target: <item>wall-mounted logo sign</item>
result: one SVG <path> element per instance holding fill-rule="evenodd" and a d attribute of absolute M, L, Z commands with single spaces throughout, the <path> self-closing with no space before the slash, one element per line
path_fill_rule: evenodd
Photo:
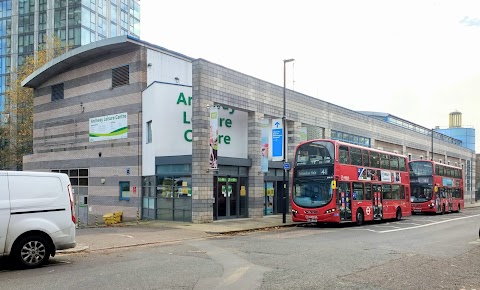
<path fill-rule="evenodd" d="M 98 117 L 92 118 L 89 119 L 89 142 L 100 141 L 127 138 L 128 132 L 128 118 L 127 113 L 120 113 L 116 114 Z"/>

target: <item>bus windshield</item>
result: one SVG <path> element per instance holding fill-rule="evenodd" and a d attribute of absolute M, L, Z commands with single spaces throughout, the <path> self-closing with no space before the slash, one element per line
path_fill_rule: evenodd
<path fill-rule="evenodd" d="M 428 201 L 432 199 L 432 189 L 431 187 L 415 185 L 411 185 L 411 202 L 423 202 Z"/>
<path fill-rule="evenodd" d="M 301 145 L 297 150 L 295 166 L 299 166 L 305 165 L 326 164 L 333 164 L 334 158 L 334 146 L 331 142 L 321 141 L 316 141 L 308 143 Z"/>
<path fill-rule="evenodd" d="M 310 179 L 297 179 L 294 184 L 293 189 L 293 200 L 297 205 L 302 207 L 311 208 L 323 206 L 327 204 L 331 201 L 332 197 L 331 182 L 323 181 L 318 181 Z"/>
<path fill-rule="evenodd" d="M 414 162 L 410 162 L 409 164 L 410 170 L 410 176 L 429 176 L 433 175 L 433 168 L 432 163 L 423 161 L 418 161 Z"/>

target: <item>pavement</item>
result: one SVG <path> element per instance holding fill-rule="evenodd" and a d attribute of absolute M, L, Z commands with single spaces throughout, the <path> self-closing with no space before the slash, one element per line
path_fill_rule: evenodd
<path fill-rule="evenodd" d="M 145 221 L 120 223 L 112 226 L 103 226 L 77 229 L 76 234 L 77 247 L 70 249 L 57 251 L 58 254 L 67 254 L 83 252 L 92 252 L 106 250 L 158 244 L 169 244 L 176 243 L 188 240 L 202 239 L 231 234 L 236 234 L 244 232 L 273 229 L 285 227 L 292 227 L 301 224 L 292 222 L 289 214 L 286 218 L 286 223 L 283 223 L 283 215 L 271 215 L 260 218 L 249 218 L 222 220 L 202 224 L 182 222 L 151 220 Z M 480 202 L 465 204 L 465 209 L 476 207 L 480 207 Z"/>

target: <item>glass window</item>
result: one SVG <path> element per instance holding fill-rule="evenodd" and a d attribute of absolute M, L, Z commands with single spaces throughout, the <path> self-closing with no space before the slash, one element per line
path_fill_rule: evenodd
<path fill-rule="evenodd" d="M 120 181 L 119 184 L 120 194 L 119 199 L 122 200 L 130 200 L 131 193 L 130 192 L 130 182 L 128 181 Z"/>
<path fill-rule="evenodd" d="M 110 11 L 110 20 L 113 22 L 117 22 L 117 6 L 112 4 L 110 8 L 111 8 Z"/>
<path fill-rule="evenodd" d="M 350 147 L 351 160 L 351 164 L 353 165 L 357 165 L 362 166 L 363 162 L 362 161 L 362 154 L 361 149 L 352 147 L 351 149 Z"/>
<path fill-rule="evenodd" d="M 399 200 L 401 198 L 400 189 L 400 185 L 392 185 L 392 199 Z"/>
<path fill-rule="evenodd" d="M 380 160 L 379 153 L 377 152 L 370 152 L 370 166 L 376 168 L 380 168 Z"/>
<path fill-rule="evenodd" d="M 399 157 L 397 156 L 391 155 L 390 158 L 390 169 L 395 170 L 399 170 Z"/>
<path fill-rule="evenodd" d="M 367 167 L 370 166 L 369 163 L 369 159 L 368 150 L 362 150 L 362 158 L 363 160 L 362 165 Z"/>
<path fill-rule="evenodd" d="M 152 121 L 148 121 L 147 124 L 147 142 L 146 142 L 147 144 L 152 142 Z"/>
<path fill-rule="evenodd" d="M 402 171 L 406 171 L 406 162 L 407 162 L 405 158 L 401 157 L 399 159 L 399 170 Z"/>
<path fill-rule="evenodd" d="M 365 183 L 365 200 L 372 200 L 372 196 L 371 185 L 370 183 Z"/>
<path fill-rule="evenodd" d="M 112 22 L 110 25 L 110 37 L 114 37 L 117 36 L 117 26 L 116 24 Z"/>
<path fill-rule="evenodd" d="M 358 182 L 354 182 L 353 185 L 353 197 L 352 195 L 353 200 L 364 200 L 365 196 L 364 192 L 364 188 L 363 183 Z"/>
<path fill-rule="evenodd" d="M 388 184 L 384 184 L 383 187 L 383 199 L 386 199 L 391 200 L 392 198 L 392 185 Z"/>
<path fill-rule="evenodd" d="M 381 168 L 384 169 L 390 169 L 389 156 L 388 154 L 380 154 L 381 160 Z"/>
<path fill-rule="evenodd" d="M 295 162 L 296 166 L 306 165 L 321 164 L 332 164 L 334 157 L 334 147 L 331 142 L 317 141 L 312 141 L 314 142 L 305 143 L 298 148 L 296 155 L 296 160 Z"/>
<path fill-rule="evenodd" d="M 80 25 L 81 23 L 81 7 L 79 6 L 77 7 L 72 7 L 68 9 L 68 25 L 71 26 Z"/>
<path fill-rule="evenodd" d="M 349 149 L 349 147 L 345 146 L 339 146 L 339 162 L 343 164 L 350 164 Z"/>
<path fill-rule="evenodd" d="M 327 204 L 331 201 L 332 197 L 331 182 L 321 182 L 313 181 L 309 179 L 296 179 L 293 188 L 293 199 L 296 204 L 303 207 L 310 208 L 322 206 Z"/>

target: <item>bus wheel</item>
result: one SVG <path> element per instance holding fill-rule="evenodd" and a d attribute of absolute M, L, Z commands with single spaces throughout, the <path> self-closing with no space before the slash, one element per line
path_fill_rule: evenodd
<path fill-rule="evenodd" d="M 364 215 L 362 210 L 360 209 L 358 209 L 356 215 L 356 223 L 359 227 L 360 226 L 364 223 Z"/>
<path fill-rule="evenodd" d="M 400 208 L 397 208 L 396 215 L 396 220 L 399 221 L 402 219 L 402 212 Z"/>

